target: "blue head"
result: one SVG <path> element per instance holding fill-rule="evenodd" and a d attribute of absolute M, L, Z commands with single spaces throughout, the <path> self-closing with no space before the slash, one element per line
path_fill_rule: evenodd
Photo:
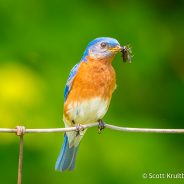
<path fill-rule="evenodd" d="M 99 37 L 101 38 L 97 38 L 90 42 L 87 47 L 81 60 L 82 61 L 86 61 L 86 57 L 88 56 L 93 59 L 106 59 L 113 58 L 116 53 L 122 51 L 122 48 L 117 40 L 113 38 L 105 37 Z"/>

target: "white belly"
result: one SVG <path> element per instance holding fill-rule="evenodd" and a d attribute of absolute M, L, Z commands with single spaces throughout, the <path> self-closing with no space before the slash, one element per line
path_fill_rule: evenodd
<path fill-rule="evenodd" d="M 78 103 L 80 102 L 74 102 L 70 104 L 69 104 L 67 113 L 71 121 L 74 120 L 75 124 L 84 124 L 91 123 L 95 122 L 100 119 L 104 116 L 108 109 L 109 103 L 109 102 L 107 99 L 106 101 L 100 98 L 101 97 L 97 97 L 90 100 L 88 100 Z"/>

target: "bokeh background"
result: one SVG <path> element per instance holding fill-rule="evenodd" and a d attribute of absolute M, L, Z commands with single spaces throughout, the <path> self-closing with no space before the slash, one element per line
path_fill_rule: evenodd
<path fill-rule="evenodd" d="M 106 36 L 117 38 L 122 45 L 131 44 L 134 56 L 132 64 L 123 63 L 121 58 L 118 54 L 113 63 L 117 73 L 117 80 L 118 88 L 114 94 L 110 108 L 104 119 L 108 123 L 122 126 L 135 127 L 170 128 L 184 128 L 184 53 L 183 49 L 184 39 L 184 28 L 183 19 L 184 5 L 182 0 L 159 0 L 141 1 L 131 0 L 127 1 L 113 0 L 99 1 L 95 0 L 65 1 L 47 1 L 0 0 L 0 127 L 6 127 L 13 128 L 17 125 L 24 125 L 28 128 L 38 128 L 63 127 L 62 117 L 63 105 L 63 91 L 69 72 L 73 65 L 79 61 L 88 42 L 97 37 Z M 94 127 L 88 131 L 81 144 L 77 160 L 76 170 L 72 172 L 60 173 L 54 171 L 55 162 L 59 153 L 63 138 L 63 133 L 25 135 L 23 173 L 23 183 L 27 184 L 38 183 L 50 184 L 69 183 L 91 184 L 106 183 L 121 183 L 132 184 L 152 183 L 156 184 L 163 183 L 183 183 L 184 179 L 142 179 L 142 173 L 179 173 L 184 172 L 184 135 L 133 133 L 124 133 L 106 129 L 100 136 Z M 18 145 L 20 139 L 12 134 L 0 134 L 0 183 L 12 184 L 17 182 Z"/>

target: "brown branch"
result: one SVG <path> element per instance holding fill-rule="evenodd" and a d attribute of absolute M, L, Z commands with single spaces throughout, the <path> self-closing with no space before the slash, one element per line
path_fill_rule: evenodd
<path fill-rule="evenodd" d="M 23 126 L 18 126 L 16 127 L 17 133 L 16 131 L 17 136 L 21 137 L 20 138 L 19 149 L 19 155 L 18 170 L 18 175 L 17 184 L 21 184 L 22 182 L 22 171 L 23 155 L 23 146 L 24 142 L 23 137 L 25 133 L 25 127 Z"/>
<path fill-rule="evenodd" d="M 109 129 L 112 129 L 117 131 L 130 132 L 134 132 L 151 133 L 165 133 L 178 134 L 182 134 L 184 133 L 184 129 L 165 129 L 147 128 L 138 128 L 122 127 L 109 124 L 105 123 L 105 127 Z M 67 128 L 53 128 L 35 129 L 26 129 L 24 130 L 24 134 L 33 133 L 51 133 L 62 132 L 75 131 L 78 129 L 75 127 L 71 127 Z M 0 133 L 17 133 L 17 129 L 4 128 L 0 128 Z M 98 123 L 90 123 L 92 124 L 81 125 L 81 130 L 97 126 L 100 124 Z"/>
<path fill-rule="evenodd" d="M 17 184 L 21 184 L 22 182 L 22 171 L 23 153 L 23 138 L 24 134 L 33 133 L 53 133 L 62 132 L 77 131 L 82 130 L 93 127 L 98 126 L 99 126 L 99 123 L 90 123 L 92 124 L 81 125 L 78 127 L 60 128 L 54 128 L 36 129 L 25 129 L 25 127 L 21 126 L 17 126 L 17 127 L 13 129 L 9 128 L 0 128 L 0 133 L 16 133 L 17 136 L 20 136 L 19 157 L 18 172 L 18 179 Z M 112 125 L 105 123 L 104 125 L 106 128 L 118 131 L 129 132 L 133 132 L 152 133 L 159 133 L 178 134 L 184 134 L 184 129 L 164 129 L 146 128 L 135 128 L 123 127 Z"/>

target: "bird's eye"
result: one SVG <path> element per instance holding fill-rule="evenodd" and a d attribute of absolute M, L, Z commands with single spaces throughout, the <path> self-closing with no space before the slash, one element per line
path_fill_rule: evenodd
<path fill-rule="evenodd" d="M 103 42 L 100 44 L 101 48 L 105 48 L 107 45 L 107 43 L 105 42 Z"/>

